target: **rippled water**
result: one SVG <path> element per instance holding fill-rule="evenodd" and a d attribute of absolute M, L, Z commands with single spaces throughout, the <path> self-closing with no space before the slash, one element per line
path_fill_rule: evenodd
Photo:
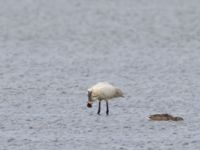
<path fill-rule="evenodd" d="M 0 150 L 53 150 L 57 149 L 62 150 L 70 149 L 75 150 L 130 150 L 135 149 L 140 150 L 167 150 L 171 149 L 190 150 L 200 149 L 199 99 L 200 95 L 200 50 L 200 20 L 199 16 L 200 10 L 199 1 L 173 0 L 162 1 L 158 0 L 148 1 L 127 0 L 123 1 L 106 0 L 98 1 L 87 0 L 83 1 L 61 0 L 34 0 L 8 1 L 0 0 L 0 82 Z M 91 110 L 86 107 L 87 95 L 87 88 L 99 81 L 108 81 L 121 88 L 125 94 L 125 98 L 120 98 L 110 102 L 110 115 L 106 116 L 106 106 L 103 102 L 101 116 L 97 116 L 97 102 Z M 156 113 L 168 113 L 184 117 L 184 122 L 154 122 L 147 119 L 149 115 Z"/>

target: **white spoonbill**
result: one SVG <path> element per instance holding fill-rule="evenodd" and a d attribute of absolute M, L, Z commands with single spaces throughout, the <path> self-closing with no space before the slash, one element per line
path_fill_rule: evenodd
<path fill-rule="evenodd" d="M 97 100 L 99 101 L 99 105 L 97 114 L 100 114 L 101 108 L 101 101 L 103 100 L 107 101 L 106 102 L 107 109 L 106 112 L 107 116 L 109 114 L 109 110 L 108 101 L 109 100 L 113 98 L 119 97 L 123 97 L 123 93 L 119 88 L 115 87 L 107 82 L 100 82 L 88 89 L 88 98 L 87 107 L 92 107 L 93 102 Z"/>

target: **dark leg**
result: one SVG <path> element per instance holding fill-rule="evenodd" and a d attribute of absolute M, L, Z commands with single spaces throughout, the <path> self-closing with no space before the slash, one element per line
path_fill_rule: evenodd
<path fill-rule="evenodd" d="M 107 99 L 106 102 L 106 108 L 107 106 L 106 114 L 109 115 L 109 107 Z"/>
<path fill-rule="evenodd" d="M 101 101 L 99 101 L 99 105 L 97 114 L 100 115 L 101 107 Z"/>

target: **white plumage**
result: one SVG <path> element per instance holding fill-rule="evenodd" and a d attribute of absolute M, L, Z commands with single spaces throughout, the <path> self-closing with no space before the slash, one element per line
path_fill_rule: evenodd
<path fill-rule="evenodd" d="M 107 115 L 109 114 L 108 101 L 109 100 L 116 97 L 123 97 L 123 93 L 122 92 L 119 88 L 115 87 L 109 83 L 107 82 L 100 82 L 88 89 L 88 100 L 87 105 L 88 107 L 92 107 L 92 103 L 97 100 L 99 101 L 99 108 L 97 113 L 100 114 L 101 105 L 101 101 L 104 100 L 106 101 L 107 107 L 107 112 L 106 110 Z"/>

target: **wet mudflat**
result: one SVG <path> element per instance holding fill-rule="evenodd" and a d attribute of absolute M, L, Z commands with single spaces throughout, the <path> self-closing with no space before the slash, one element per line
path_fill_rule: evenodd
<path fill-rule="evenodd" d="M 0 0 L 0 82 L 0 150 L 53 150 L 57 149 L 62 150 L 70 149 L 75 150 L 130 150 L 135 149 L 140 150 L 168 150 L 172 149 L 191 150 L 200 149 L 200 114 L 200 85 L 200 20 L 199 16 L 200 12 L 200 1 L 173 0 L 161 1 L 157 0 L 149 1 L 126 0 L 122 1 L 105 0 L 101 1 L 82 0 L 74 1 L 55 0 L 44 1 L 36 0 L 6 1 Z M 121 88 L 124 92 L 125 97 L 114 100 L 110 103 L 110 115 L 106 116 L 106 106 L 103 102 L 101 116 L 97 116 L 97 103 L 90 109 L 86 108 L 87 96 L 87 88 L 99 81 L 108 81 Z M 161 122 L 149 121 L 147 117 L 156 113 L 168 113 L 183 117 L 185 121 L 175 122 Z"/>

